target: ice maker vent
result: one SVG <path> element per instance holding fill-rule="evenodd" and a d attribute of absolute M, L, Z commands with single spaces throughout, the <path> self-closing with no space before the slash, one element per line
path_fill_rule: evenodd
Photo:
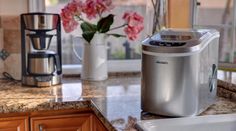
<path fill-rule="evenodd" d="M 185 42 L 166 42 L 154 41 L 150 41 L 150 45 L 159 46 L 173 47 L 175 47 L 182 46 L 186 44 Z"/>

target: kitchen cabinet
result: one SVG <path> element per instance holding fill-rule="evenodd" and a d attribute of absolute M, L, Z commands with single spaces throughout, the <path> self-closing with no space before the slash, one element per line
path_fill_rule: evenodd
<path fill-rule="evenodd" d="M 31 131 L 46 131 L 44 130 L 51 131 L 105 131 L 107 130 L 96 116 L 91 113 L 84 113 L 82 114 L 65 115 L 49 116 L 37 117 L 33 117 L 30 119 L 31 127 Z"/>
<path fill-rule="evenodd" d="M 192 24 L 192 10 L 192 1 L 188 0 L 168 0 L 168 4 L 169 8 L 168 11 L 169 15 L 168 20 L 169 18 L 169 23 L 168 27 L 173 28 L 191 28 Z"/>
<path fill-rule="evenodd" d="M 95 115 L 93 118 L 93 131 L 107 131 L 107 130 L 101 122 L 102 121 L 98 120 L 98 119 Z"/>
<path fill-rule="evenodd" d="M 0 131 L 29 131 L 28 128 L 28 117 L 8 117 L 4 118 L 0 118 Z"/>
<path fill-rule="evenodd" d="M 31 118 L 31 131 L 45 131 L 43 130 L 52 131 L 91 131 L 92 127 L 92 114 L 79 114 L 77 115 L 65 115 L 53 116 L 39 117 L 35 117 Z"/>
<path fill-rule="evenodd" d="M 15 115 L 12 117 L 4 117 L 0 118 L 0 131 L 107 131 L 107 130 L 100 120 L 95 115 L 95 114 L 91 112 L 80 113 L 70 112 L 58 112 L 56 111 L 52 113 L 43 113 L 39 112 L 26 115 L 23 117 L 14 117 Z"/>

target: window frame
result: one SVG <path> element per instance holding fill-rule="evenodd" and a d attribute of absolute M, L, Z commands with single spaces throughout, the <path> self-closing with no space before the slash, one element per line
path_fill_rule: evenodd
<path fill-rule="evenodd" d="M 114 73 L 115 72 L 140 72 L 141 70 L 141 59 L 128 59 L 124 60 L 108 60 L 108 72 Z M 45 0 L 28 0 L 28 6 L 29 12 L 44 12 L 46 7 L 45 6 Z M 76 65 L 70 64 L 72 65 L 62 65 L 63 73 L 64 74 L 81 74 L 82 66 L 81 64 Z"/>
<path fill-rule="evenodd" d="M 223 24 L 221 25 L 204 25 L 207 26 L 213 26 L 226 27 L 230 27 L 234 29 L 231 33 L 232 33 L 231 44 L 230 58 L 230 62 L 220 62 L 219 60 L 218 64 L 218 68 L 224 70 L 230 70 L 236 67 L 236 65 L 234 62 L 233 64 L 234 58 L 234 53 L 236 50 L 235 48 L 236 44 L 233 43 L 235 43 L 236 35 L 236 1 L 234 0 L 233 1 L 232 0 L 233 4 L 232 10 L 233 14 L 233 16 L 232 14 L 233 18 L 232 25 Z M 193 10 L 193 20 L 192 18 L 193 22 L 193 27 L 198 26 L 202 26 L 200 25 L 199 25 L 197 21 L 198 11 L 199 10 L 198 6 L 198 2 L 197 0 L 193 0 L 192 4 Z"/>

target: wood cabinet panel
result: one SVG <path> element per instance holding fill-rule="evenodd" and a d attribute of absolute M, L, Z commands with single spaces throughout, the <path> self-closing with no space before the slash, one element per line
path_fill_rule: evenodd
<path fill-rule="evenodd" d="M 90 114 L 83 114 L 67 115 L 55 116 L 39 117 L 35 117 L 31 118 L 31 131 L 92 131 L 92 114 L 88 113 Z"/>
<path fill-rule="evenodd" d="M 79 112 L 81 113 L 75 112 L 58 112 L 56 111 L 52 113 L 42 112 L 36 112 L 39 113 L 33 116 L 30 114 L 21 115 L 19 114 L 13 115 L 9 115 L 4 117 L 0 117 L 0 131 L 108 131 L 101 121 L 98 118 L 93 112 Z M 15 117 L 15 116 L 19 116 L 20 117 Z"/>
<path fill-rule="evenodd" d="M 168 27 L 173 28 L 191 28 L 191 16 L 190 18 L 191 14 L 190 15 L 191 11 L 191 10 L 190 6 L 191 2 L 190 0 L 168 0 L 169 5 L 168 9 L 169 7 L 169 23 Z"/>
<path fill-rule="evenodd" d="M 108 131 L 104 126 L 100 120 L 95 116 L 93 116 L 93 131 Z"/>
<path fill-rule="evenodd" d="M 0 118 L 0 131 L 28 131 L 28 118 L 26 117 L 11 117 L 7 118 Z"/>

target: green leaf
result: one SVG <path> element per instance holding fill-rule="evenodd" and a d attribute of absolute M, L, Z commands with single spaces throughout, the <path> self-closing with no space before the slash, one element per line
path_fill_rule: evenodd
<path fill-rule="evenodd" d="M 116 34 L 106 34 L 109 35 L 116 37 L 126 37 L 126 35 Z"/>
<path fill-rule="evenodd" d="M 81 25 L 81 30 L 82 28 L 83 34 L 82 35 L 85 40 L 89 43 L 90 43 L 90 42 L 97 30 L 97 26 L 93 24 L 87 22 L 83 22 Z"/>
<path fill-rule="evenodd" d="M 108 15 L 109 16 L 103 18 L 98 21 L 97 28 L 100 33 L 105 33 L 109 31 L 110 27 L 113 23 L 114 19 L 114 16 L 115 15 L 112 14 Z"/>
<path fill-rule="evenodd" d="M 84 32 L 82 35 L 85 40 L 89 43 L 91 42 L 89 41 L 91 41 L 93 37 L 96 32 Z"/>
<path fill-rule="evenodd" d="M 96 25 L 86 22 L 84 22 L 81 24 L 81 28 L 83 32 L 90 32 L 97 31 L 97 29 Z"/>

